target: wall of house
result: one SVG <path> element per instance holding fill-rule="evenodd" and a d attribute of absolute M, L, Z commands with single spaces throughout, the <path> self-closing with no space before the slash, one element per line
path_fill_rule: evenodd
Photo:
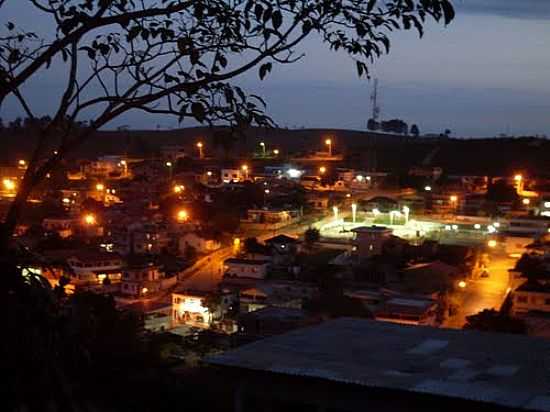
<path fill-rule="evenodd" d="M 539 311 L 550 312 L 550 293 L 529 292 L 515 291 L 513 297 L 513 314 L 525 313 L 529 311 Z"/>

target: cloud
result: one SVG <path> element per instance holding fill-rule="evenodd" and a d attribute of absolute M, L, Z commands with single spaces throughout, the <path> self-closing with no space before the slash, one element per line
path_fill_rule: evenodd
<path fill-rule="evenodd" d="M 546 20 L 550 19 L 550 0 L 455 0 L 453 3 L 459 13 L 496 15 L 501 16 L 520 19 L 531 19 Z"/>

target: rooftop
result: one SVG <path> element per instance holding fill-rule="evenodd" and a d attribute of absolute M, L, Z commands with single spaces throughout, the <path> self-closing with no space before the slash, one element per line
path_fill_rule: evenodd
<path fill-rule="evenodd" d="M 235 264 L 259 265 L 262 265 L 270 263 L 268 262 L 270 261 L 266 260 L 246 259 L 240 258 L 229 258 L 224 261 L 224 263 Z"/>
<path fill-rule="evenodd" d="M 360 319 L 342 318 L 260 341 L 208 358 L 207 363 L 220 366 L 240 368 L 254 371 L 313 378 L 368 387 L 394 390 L 470 400 L 514 408 L 550 411 L 550 379 L 548 357 L 550 350 L 550 341 L 523 336 L 401 325 Z"/>

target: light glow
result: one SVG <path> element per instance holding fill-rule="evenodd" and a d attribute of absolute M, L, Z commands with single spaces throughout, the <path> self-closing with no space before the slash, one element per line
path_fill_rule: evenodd
<path fill-rule="evenodd" d="M 487 244 L 489 248 L 495 248 L 497 245 L 497 241 L 493 239 L 489 240 Z"/>
<path fill-rule="evenodd" d="M 84 223 L 87 225 L 95 225 L 96 223 L 96 218 L 94 214 L 89 213 L 84 216 Z"/>
<path fill-rule="evenodd" d="M 7 179 L 3 179 L 3 185 L 5 189 L 10 191 L 15 190 L 16 186 L 15 182 L 13 180 L 9 179 L 5 178 Z"/>
<path fill-rule="evenodd" d="M 103 191 L 105 188 L 104 184 L 98 183 L 95 187 L 97 191 Z"/>
<path fill-rule="evenodd" d="M 179 210 L 177 213 L 177 220 L 180 222 L 184 222 L 188 220 L 189 216 L 187 211 L 185 210 Z"/>

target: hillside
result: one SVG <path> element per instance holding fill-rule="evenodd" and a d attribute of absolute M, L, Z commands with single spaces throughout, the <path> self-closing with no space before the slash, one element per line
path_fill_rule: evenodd
<path fill-rule="evenodd" d="M 345 152 L 352 166 L 380 170 L 406 170 L 412 166 L 422 164 L 430 154 L 432 166 L 440 166 L 450 173 L 491 174 L 510 174 L 518 170 L 540 175 L 550 171 L 550 141 L 531 138 L 451 139 L 416 138 L 349 130 L 311 129 L 290 130 L 286 129 L 267 129 L 251 128 L 245 136 L 232 139 L 227 135 L 227 129 L 189 128 L 174 130 L 161 130 L 101 131 L 78 150 L 72 157 L 93 158 L 103 154 L 127 153 L 137 155 L 154 154 L 164 145 L 183 144 L 189 152 L 195 151 L 194 144 L 199 140 L 205 142 L 206 151 L 222 153 L 224 144 L 230 147 L 232 154 L 245 156 L 252 150 L 259 150 L 259 141 L 265 142 L 268 148 L 279 148 L 282 154 L 324 150 L 323 140 L 329 135 L 333 137 L 335 150 Z M 28 157 L 36 139 L 26 131 L 16 133 L 5 133 L 0 136 L 0 162 L 9 162 L 16 158 Z"/>

